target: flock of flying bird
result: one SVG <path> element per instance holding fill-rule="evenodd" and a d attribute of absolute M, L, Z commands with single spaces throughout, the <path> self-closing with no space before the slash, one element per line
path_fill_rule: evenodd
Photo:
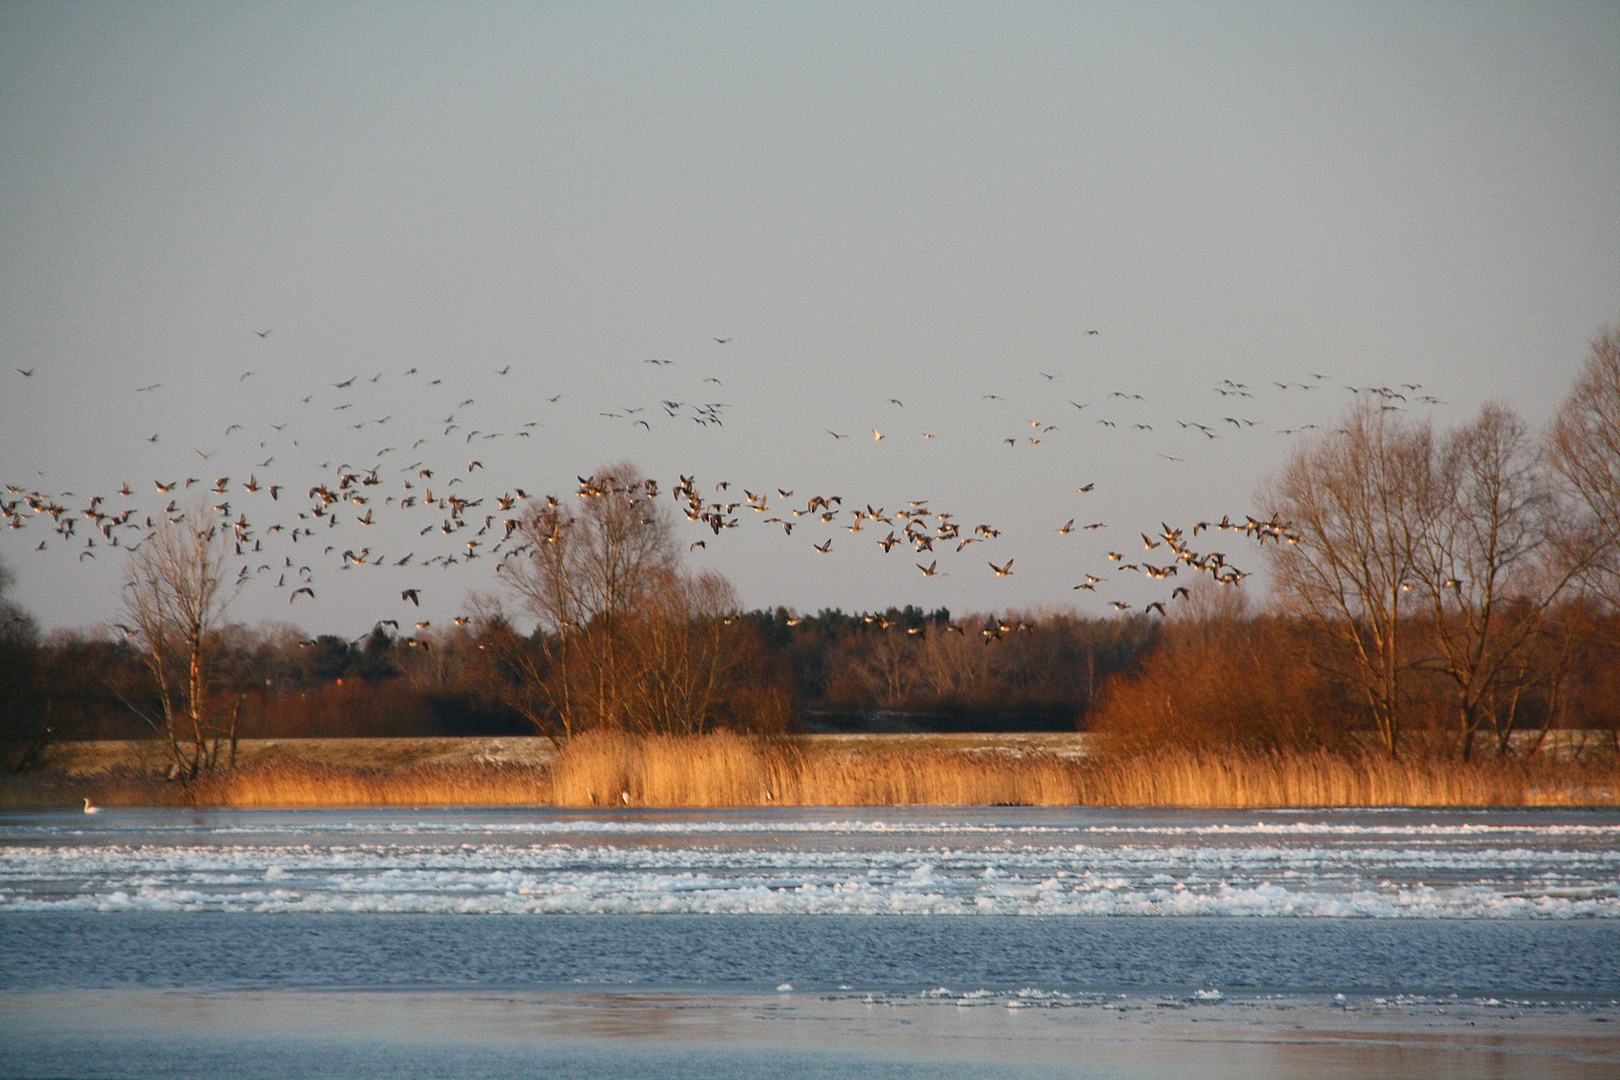
<path fill-rule="evenodd" d="M 72 506 L 73 492 L 48 493 L 21 484 L 6 484 L 0 515 L 13 532 L 46 519 L 59 540 L 76 545 L 80 562 L 114 550 L 135 552 L 155 530 L 201 510 L 209 536 L 222 536 L 240 562 L 235 585 L 261 580 L 286 593 L 289 603 L 316 596 L 316 568 L 334 563 L 344 570 L 372 567 L 448 567 L 483 558 L 522 558 L 538 540 L 522 527 L 529 494 L 520 488 L 495 494 L 469 490 L 484 461 L 464 452 L 453 466 L 421 460 L 396 468 L 389 464 L 429 443 L 459 442 L 461 449 L 480 455 L 498 438 L 531 438 L 540 421 L 527 421 L 510 433 L 483 430 L 463 411 L 477 402 L 465 397 L 441 422 L 439 436 L 409 434 L 382 448 L 365 465 L 325 462 L 315 483 L 260 480 L 275 468 L 276 452 L 252 466 L 246 480 L 233 476 L 157 478 L 151 481 L 162 506 L 144 508 L 130 483 Z M 788 487 L 742 488 L 740 500 L 723 479 L 706 495 L 693 476 L 682 475 L 668 490 L 687 520 L 708 531 L 690 550 L 739 527 L 749 514 L 791 538 L 796 528 L 838 527 L 876 543 L 886 555 L 897 548 L 932 557 L 913 563 L 924 578 L 943 576 L 938 553 L 960 554 L 976 543 L 995 546 L 1005 530 L 988 523 L 970 525 L 924 498 L 892 510 L 838 494 L 810 494 L 801 507 Z M 1183 530 L 1162 522 L 1158 534 L 1141 533 L 1144 555 L 1131 560 L 1121 550 L 1106 553 L 1116 572 L 1132 572 L 1156 581 L 1203 573 L 1221 585 L 1236 585 L 1248 576 L 1219 552 L 1196 552 Z M 699 427 L 724 427 L 727 403 L 660 400 L 655 411 L 644 406 L 600 412 L 600 417 L 652 430 L 651 419 L 687 419 Z M 354 536 L 405 510 L 425 521 L 417 534 L 442 546 L 432 551 L 385 554 Z M 1207 531 L 1230 532 L 1261 542 L 1298 543 L 1289 523 L 1245 517 L 1195 523 L 1191 538 Z M 661 487 L 651 479 L 632 489 L 606 477 L 580 477 L 576 496 L 657 500 Z M 1442 403 L 1413 383 L 1399 387 L 1346 387 L 1351 393 L 1372 395 L 1386 410 Z M 1209 439 L 1221 438 L 1220 424 L 1230 424 L 1235 435 L 1260 423 L 1237 414 L 1211 424 L 1176 418 L 1181 429 Z M 386 428 L 394 416 L 350 418 L 358 402 L 345 399 L 329 407 L 341 425 L 355 431 Z M 1025 435 L 1001 439 L 1006 444 L 1038 446 L 1061 426 L 1030 418 Z M 1227 379 L 1212 388 L 1223 399 L 1254 399 L 1250 386 Z M 1012 577 L 1016 558 L 1004 552 L 984 560 L 995 577 Z M 1059 535 L 1106 529 L 1107 522 L 1070 519 L 1054 530 Z M 380 373 L 365 379 L 354 376 L 327 385 L 347 395 L 384 378 Z M 1311 393 L 1327 380 L 1313 374 L 1310 382 L 1273 382 L 1281 393 Z M 1182 583 L 1143 610 L 1164 615 L 1166 604 L 1190 594 Z M 1152 431 L 1152 423 L 1097 417 L 1096 426 Z M 1107 579 L 1088 572 L 1072 589 L 1093 592 Z M 810 545 L 819 554 L 833 554 L 835 538 L 822 533 Z M 421 606 L 421 585 L 401 590 L 401 602 Z M 1143 395 L 1114 391 L 1106 401 L 1143 402 Z M 219 451 L 193 450 L 205 465 Z M 245 428 L 234 422 L 223 431 L 227 440 Z M 1116 598 L 1109 605 L 1118 613 L 1134 606 Z M 1095 403 L 1066 400 L 1082 414 Z M 135 389 L 145 395 L 162 388 L 155 382 Z M 1095 481 L 1077 486 L 1078 496 L 1094 491 Z M 1316 427 L 1310 424 L 1280 432 L 1289 435 Z M 890 397 L 886 407 L 905 408 L 902 400 Z M 289 423 L 269 424 L 279 437 Z M 892 437 L 874 427 L 874 442 Z M 647 365 L 669 366 L 673 360 L 647 360 Z M 709 376 L 699 386 L 724 386 Z M 315 407 L 314 392 L 298 402 Z M 443 386 L 444 379 L 423 379 L 430 386 Z M 37 369 L 16 369 L 27 380 Z M 272 331 L 251 331 L 263 341 Z M 828 429 L 836 441 L 850 436 Z M 401 378 L 421 375 L 413 366 Z M 1060 376 L 1040 372 L 1049 384 Z M 492 373 L 506 377 L 511 365 Z M 237 382 L 257 376 L 250 369 Z M 544 399 L 555 406 L 562 394 Z"/>

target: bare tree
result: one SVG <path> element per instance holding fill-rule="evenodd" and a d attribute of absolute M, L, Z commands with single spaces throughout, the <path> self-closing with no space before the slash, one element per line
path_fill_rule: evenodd
<path fill-rule="evenodd" d="M 911 698 L 919 683 L 926 679 L 921 662 L 923 644 L 898 628 L 885 629 L 853 636 L 845 645 L 845 663 L 857 682 L 881 705 L 892 708 L 904 706 Z"/>
<path fill-rule="evenodd" d="M 1233 585 L 1224 584 L 1209 577 L 1200 577 L 1193 581 L 1184 600 L 1170 608 L 1170 613 L 1165 622 L 1171 645 L 1177 647 L 1216 647 L 1230 643 L 1234 635 L 1242 636 L 1251 620 L 1248 592 L 1241 581 Z"/>
<path fill-rule="evenodd" d="M 1433 494 L 1434 441 L 1429 425 L 1408 422 L 1399 414 L 1365 400 L 1349 412 L 1340 427 L 1300 448 L 1260 496 L 1264 512 L 1289 522 L 1298 541 L 1274 546 L 1272 564 L 1276 589 L 1290 606 L 1316 623 L 1337 649 L 1322 661 L 1357 690 L 1372 717 L 1381 743 L 1391 754 L 1399 752 L 1404 679 L 1416 662 L 1403 637 L 1404 603 L 1419 584 L 1414 575 Z"/>
<path fill-rule="evenodd" d="M 1469 758 L 1477 731 L 1487 720 L 1510 729 L 1519 698 L 1532 680 L 1532 639 L 1543 629 L 1549 607 L 1563 596 L 1584 562 L 1557 557 L 1562 553 L 1553 540 L 1558 504 L 1545 482 L 1540 455 L 1521 421 L 1503 407 L 1487 404 L 1474 422 L 1448 434 L 1440 447 L 1432 490 L 1434 496 L 1422 526 L 1413 571 L 1428 610 L 1432 664 L 1450 681 L 1462 756 Z"/>
<path fill-rule="evenodd" d="M 993 654 L 977 636 L 971 639 L 964 633 L 941 632 L 937 629 L 927 634 L 920 648 L 917 677 L 935 699 L 942 701 L 964 701 L 991 677 Z"/>
<path fill-rule="evenodd" d="M 404 640 L 394 639 L 390 650 L 400 673 L 413 690 L 424 693 L 454 692 L 458 688 L 474 684 L 486 674 L 478 658 L 480 641 L 475 641 L 473 633 L 462 625 L 452 627 L 423 630 Z M 482 611 L 481 598 L 474 596 L 472 602 L 474 613 Z"/>
<path fill-rule="evenodd" d="M 553 496 L 521 518 L 522 554 L 501 564 L 502 575 L 539 623 L 543 666 L 549 674 L 540 681 L 548 708 L 565 738 L 582 727 L 624 727 L 621 654 L 625 641 L 626 619 L 646 605 L 677 567 L 670 512 L 655 502 L 656 487 L 628 463 L 619 463 L 582 479 L 575 505 L 565 505 Z"/>
<path fill-rule="evenodd" d="M 573 712 L 553 705 L 550 654 L 556 650 L 546 648 L 544 635 L 537 632 L 538 641 L 519 633 L 497 598 L 476 597 L 473 604 L 478 631 L 477 650 L 483 661 L 483 683 L 485 691 L 529 722 L 560 750 L 573 733 Z"/>
<path fill-rule="evenodd" d="M 623 462 L 582 480 L 576 504 L 549 498 L 521 519 L 522 554 L 503 563 L 502 575 L 540 626 L 533 638 L 520 637 L 492 605 L 486 604 L 483 645 L 498 666 L 505 701 L 558 743 L 585 729 L 607 727 L 639 732 L 701 734 L 719 721 L 744 722 L 739 703 L 753 698 L 745 684 L 761 677 L 748 666 L 759 658 L 735 614 L 737 602 L 729 584 L 718 574 L 689 575 L 680 566 L 669 510 L 656 502 L 657 487 Z M 777 699 L 766 693 L 754 711 L 785 714 Z"/>
<path fill-rule="evenodd" d="M 670 512 L 655 502 L 656 487 L 628 463 L 618 463 L 582 480 L 573 507 L 552 498 L 528 511 L 518 527 L 526 542 L 526 558 L 502 565 L 506 578 L 547 631 L 555 632 L 581 628 L 597 621 L 615 621 L 638 607 L 677 564 Z"/>
<path fill-rule="evenodd" d="M 167 519 L 152 529 L 129 556 L 123 600 L 161 705 L 162 717 L 152 717 L 136 709 L 170 744 L 178 777 L 189 780 L 216 764 L 222 731 L 211 707 L 211 668 L 223 615 L 236 590 L 230 587 L 225 570 L 230 546 L 224 534 L 209 519 L 207 507 L 197 502 L 176 519 Z"/>
<path fill-rule="evenodd" d="M 1548 455 L 1552 465 L 1585 509 L 1585 517 L 1572 542 L 1589 552 L 1587 580 L 1611 607 L 1620 607 L 1620 325 L 1603 328 L 1593 342 L 1591 351 L 1575 387 L 1563 404 L 1548 433 Z"/>
<path fill-rule="evenodd" d="M 671 574 L 634 619 L 627 638 L 630 654 L 627 658 L 625 716 L 628 725 L 643 733 L 703 734 L 726 711 L 727 699 L 738 683 L 752 674 L 743 668 L 746 651 L 736 648 L 735 639 L 742 631 L 733 615 L 738 608 L 735 592 L 727 581 L 716 573 Z"/>
<path fill-rule="evenodd" d="M 5 563 L 0 563 L 0 769 L 21 770 L 38 764 L 51 732 L 39 706 L 35 681 L 40 636 L 37 624 L 29 613 L 7 596 L 16 579 Z"/>

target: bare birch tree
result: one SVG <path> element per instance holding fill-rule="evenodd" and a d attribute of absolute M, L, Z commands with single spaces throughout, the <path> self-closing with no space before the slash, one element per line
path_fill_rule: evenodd
<path fill-rule="evenodd" d="M 226 536 L 209 520 L 207 506 L 197 502 L 177 518 L 166 518 L 130 553 L 123 593 L 125 610 L 134 623 L 135 636 L 160 701 L 161 717 L 143 716 L 170 744 L 178 777 L 189 780 L 216 763 L 221 732 L 210 699 L 212 663 L 222 618 L 235 592 L 226 578 L 226 562 L 230 549 Z"/>
<path fill-rule="evenodd" d="M 1286 603 L 1314 622 L 1337 648 L 1322 662 L 1357 690 L 1372 717 L 1381 745 L 1392 754 L 1399 752 L 1405 679 L 1417 661 L 1403 639 L 1408 594 L 1420 584 L 1414 575 L 1422 540 L 1421 531 L 1433 500 L 1434 439 L 1429 425 L 1406 421 L 1401 414 L 1366 400 L 1350 411 L 1339 428 L 1301 447 L 1261 494 L 1263 512 L 1289 522 L 1299 541 L 1272 548 L 1275 587 Z"/>

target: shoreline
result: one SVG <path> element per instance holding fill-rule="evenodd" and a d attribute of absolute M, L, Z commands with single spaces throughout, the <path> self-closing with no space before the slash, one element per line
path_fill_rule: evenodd
<path fill-rule="evenodd" d="M 279 759 L 317 765 L 387 770 L 434 765 L 503 765 L 550 767 L 557 759 L 556 747 L 545 736 L 459 736 L 358 738 L 290 738 L 238 740 L 238 764 L 241 768 Z M 853 734 L 819 733 L 789 736 L 790 741 L 818 751 L 855 753 L 924 750 L 1018 755 L 1035 752 L 1075 760 L 1086 757 L 1092 736 L 1078 732 L 1034 732 L 1026 733 Z M 54 743 L 45 749 L 42 770 L 81 778 L 118 770 L 162 773 L 171 761 L 166 743 L 149 740 L 96 740 Z"/>
<path fill-rule="evenodd" d="M 1098 806 L 1220 809 L 1590 807 L 1620 806 L 1620 763 L 1611 755 L 1595 760 L 1488 760 L 1348 758 L 1321 753 L 1263 754 L 1170 752 L 1130 759 L 1097 754 L 1085 734 L 810 735 L 761 741 L 732 735 L 636 739 L 598 732 L 578 738 L 561 754 L 543 737 L 245 740 L 238 746 L 237 766 L 182 785 L 166 779 L 167 747 L 155 741 L 58 744 L 48 750 L 44 769 L 0 776 L 0 809 L 39 809 L 80 805 L 260 809 L 473 806 L 696 808 L 906 806 Z"/>

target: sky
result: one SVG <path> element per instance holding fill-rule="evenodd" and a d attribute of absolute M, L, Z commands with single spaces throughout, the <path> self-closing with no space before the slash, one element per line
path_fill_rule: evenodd
<path fill-rule="evenodd" d="M 397 502 L 435 488 L 488 501 L 466 515 L 478 527 L 503 492 L 572 496 L 581 475 L 626 460 L 667 489 L 686 475 L 712 500 L 770 492 L 765 513 L 739 506 L 724 533 L 677 518 L 689 566 L 725 573 L 745 606 L 1111 611 L 1166 598 L 1170 584 L 1115 570 L 1107 552 L 1143 557 L 1141 533 L 1255 510 L 1257 487 L 1370 386 L 1403 392 L 1412 419 L 1459 425 L 1494 399 L 1540 426 L 1567 392 L 1597 330 L 1620 314 L 1620 4 L 847 4 L 248 5 L 0 3 L 0 482 L 47 494 L 77 514 L 97 494 L 138 523 L 187 491 L 229 501 L 259 544 L 230 616 L 356 636 L 383 618 L 445 623 L 476 593 L 500 594 L 492 541 L 432 531 L 448 515 Z M 0 558 L 19 578 L 14 596 L 46 627 L 100 627 L 120 619 L 124 550 L 59 536 L 24 509 L 24 527 L 0 533 Z M 913 501 L 1001 534 L 965 549 L 879 548 L 886 524 L 850 532 L 853 507 L 904 509 Z M 344 465 L 382 480 L 316 535 L 286 543 L 311 486 L 336 483 Z M 1264 567 L 1252 541 L 1225 533 L 1201 543 L 1248 571 Z M 834 522 L 790 515 L 816 494 L 844 499 Z"/>

